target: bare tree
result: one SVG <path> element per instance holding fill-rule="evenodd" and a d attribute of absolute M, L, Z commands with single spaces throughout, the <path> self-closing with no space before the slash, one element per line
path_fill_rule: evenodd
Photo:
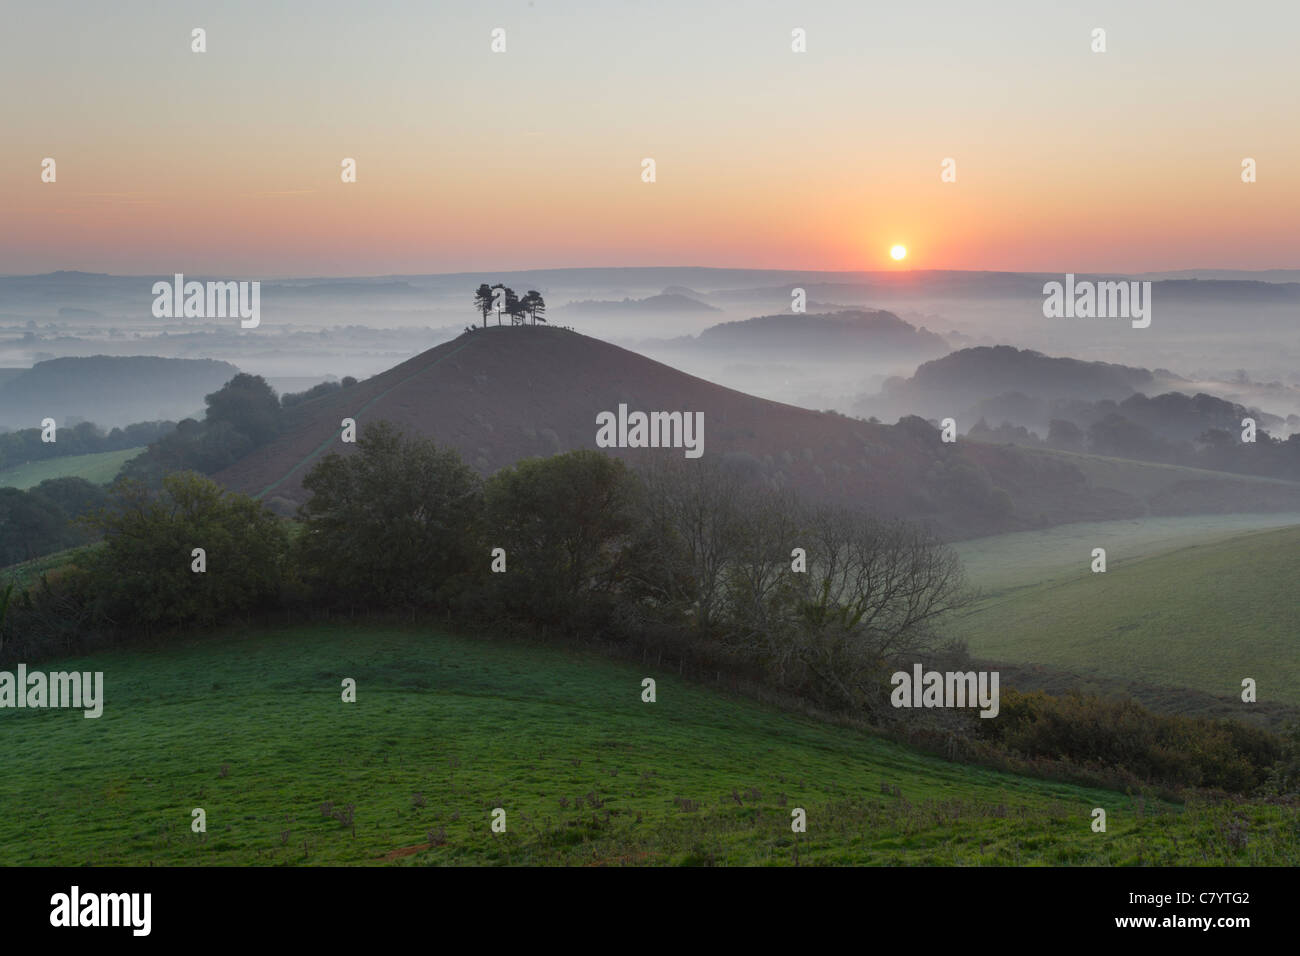
<path fill-rule="evenodd" d="M 809 672 L 846 703 L 869 704 L 882 672 L 911 656 L 933 652 L 939 639 L 934 625 L 947 613 L 966 605 L 970 599 L 957 556 L 935 536 L 918 525 L 896 520 L 885 520 L 845 508 L 819 507 L 808 513 L 809 571 L 800 583 L 796 656 Z"/>
<path fill-rule="evenodd" d="M 647 544 L 634 566 L 643 569 L 638 591 L 671 612 L 664 616 L 695 639 L 711 641 L 764 668 L 776 684 L 834 706 L 871 709 L 880 700 L 883 675 L 909 655 L 929 654 L 940 642 L 935 623 L 968 600 L 957 557 L 940 541 L 920 526 L 877 518 L 855 509 L 801 506 L 793 494 L 769 488 L 759 476 L 746 478 L 723 462 L 671 460 L 644 469 Z M 806 565 L 795 567 L 794 548 L 802 548 Z"/>

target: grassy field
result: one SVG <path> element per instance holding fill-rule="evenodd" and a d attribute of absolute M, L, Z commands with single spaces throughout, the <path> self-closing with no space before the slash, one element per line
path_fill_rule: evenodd
<path fill-rule="evenodd" d="M 14 565 L 0 568 L 0 589 L 12 582 L 17 588 L 38 586 L 42 576 L 71 564 L 77 556 L 87 549 L 98 547 L 97 543 L 90 545 L 70 548 Z"/>
<path fill-rule="evenodd" d="M 421 630 L 337 625 L 223 633 L 160 651 L 113 652 L 42 668 L 104 671 L 106 708 L 97 721 L 70 711 L 3 710 L 4 773 L 0 777 L 0 864 L 792 864 L 831 864 L 1300 864 L 1300 831 L 1293 812 L 1258 806 L 1170 806 L 1116 793 L 1041 781 L 955 764 L 843 727 L 827 725 L 625 663 L 553 648 L 455 637 Z M 807 833 L 792 835 L 789 815 L 796 806 L 808 811 Z M 489 822 L 493 807 L 506 809 L 507 833 L 492 834 Z M 1092 808 L 1107 809 L 1108 832 L 1090 831 Z M 641 679 L 657 678 L 657 702 L 641 702 Z M 357 703 L 340 702 L 340 681 L 357 680 Z M 191 833 L 191 810 L 206 810 L 208 833 Z"/>
<path fill-rule="evenodd" d="M 0 470 L 0 487 L 15 487 L 25 490 L 34 487 L 46 479 L 62 477 L 79 477 L 96 484 L 108 484 L 115 478 L 125 463 L 145 450 L 142 446 L 117 451 L 62 457 L 27 463 Z"/>
<path fill-rule="evenodd" d="M 1188 481 L 1241 482 L 1293 487 L 1295 483 L 1282 479 L 1201 469 L 1188 466 L 1104 456 L 1090 453 L 1073 452 L 1056 449 L 1027 447 L 1026 452 L 1067 461 L 1079 468 L 1093 486 L 1113 488 L 1144 497 L 1167 488 L 1171 485 Z"/>
<path fill-rule="evenodd" d="M 1087 675 L 1197 690 L 1219 696 L 1238 697 L 1243 677 L 1258 681 L 1260 700 L 1300 705 L 1300 602 L 1296 595 L 1296 569 L 1300 567 L 1300 526 L 1205 538 L 1161 543 L 1158 534 L 1140 542 L 1126 536 L 1084 535 L 1071 541 L 1065 528 L 1048 533 L 1069 546 L 1072 568 L 1063 572 L 1054 549 L 1027 547 L 1017 558 L 991 544 L 986 568 L 970 558 L 973 579 L 991 586 L 988 596 L 947 628 L 950 634 L 966 639 L 973 654 L 989 660 L 1039 664 Z M 1089 552 L 1093 546 L 1107 547 L 1107 573 L 1091 573 Z M 1039 571 L 1017 571 L 1013 564 L 1028 557 L 1042 565 Z M 1156 548 L 1154 557 L 1132 557 L 1143 548 Z"/>
<path fill-rule="evenodd" d="M 952 546 L 962 561 L 969 584 L 992 596 L 1015 588 L 1035 586 L 1060 577 L 1075 578 L 1080 567 L 1088 568 L 1092 548 L 1105 547 L 1109 569 L 1185 546 L 1205 544 L 1245 532 L 1300 525 L 1300 512 L 1259 514 L 1216 514 L 1067 524 L 1043 530 L 1011 533 L 962 541 Z"/>

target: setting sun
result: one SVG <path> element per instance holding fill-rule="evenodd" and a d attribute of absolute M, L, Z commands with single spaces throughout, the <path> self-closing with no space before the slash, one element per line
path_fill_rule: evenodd
<path fill-rule="evenodd" d="M 901 260 L 905 258 L 907 254 L 907 251 L 905 247 L 901 245 L 895 245 L 890 249 L 890 254 L 894 260 Z"/>

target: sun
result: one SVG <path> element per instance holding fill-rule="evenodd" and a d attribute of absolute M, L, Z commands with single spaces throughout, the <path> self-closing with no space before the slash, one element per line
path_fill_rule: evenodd
<path fill-rule="evenodd" d="M 905 246 L 901 245 L 895 245 L 891 248 L 890 253 L 891 257 L 895 260 L 903 260 L 907 254 L 907 250 Z"/>

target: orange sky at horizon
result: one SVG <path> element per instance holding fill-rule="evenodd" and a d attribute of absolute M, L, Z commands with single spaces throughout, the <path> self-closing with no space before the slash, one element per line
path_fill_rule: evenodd
<path fill-rule="evenodd" d="M 633 48 L 584 47 L 574 37 L 629 28 L 621 19 L 558 3 L 545 14 L 517 7 L 436 15 L 406 3 L 364 24 L 326 2 L 309 22 L 238 2 L 215 13 L 198 4 L 211 39 L 205 55 L 188 51 L 192 10 L 164 16 L 132 4 L 124 16 L 25 9 L 26 26 L 0 45 L 5 69 L 47 76 L 28 98 L 6 93 L 10 123 L 0 155 L 0 271 L 11 274 L 69 269 L 125 274 L 360 275 L 570 267 L 667 265 L 825 270 L 930 269 L 1073 272 L 1300 268 L 1300 125 L 1284 122 L 1287 85 L 1276 26 L 1225 36 L 1223 25 L 1190 18 L 1175 31 L 1120 4 L 1101 4 L 1113 44 L 1105 55 L 1087 51 L 1089 16 L 1024 8 L 988 23 L 955 5 L 932 37 L 897 10 L 886 28 L 847 2 L 804 14 L 798 5 L 768 4 L 742 23 L 698 14 L 699 37 L 646 18 Z M 510 24 L 514 46 L 503 56 L 488 51 L 489 31 L 497 19 Z M 809 22 L 809 52 L 791 53 L 788 24 Z M 442 40 L 435 57 L 407 34 L 482 40 Z M 357 159 L 357 183 L 339 181 L 342 158 Z M 41 160 L 56 158 L 57 183 L 41 183 Z M 1258 182 L 1240 181 L 1245 156 L 1258 162 Z M 940 182 L 940 162 L 955 158 L 957 182 Z M 656 182 L 641 182 L 642 157 L 656 160 Z M 541 55 L 562 42 L 588 58 Z M 901 264 L 889 258 L 894 243 L 908 247 Z M 1204 62 L 1211 40 L 1219 42 L 1218 61 Z"/>

